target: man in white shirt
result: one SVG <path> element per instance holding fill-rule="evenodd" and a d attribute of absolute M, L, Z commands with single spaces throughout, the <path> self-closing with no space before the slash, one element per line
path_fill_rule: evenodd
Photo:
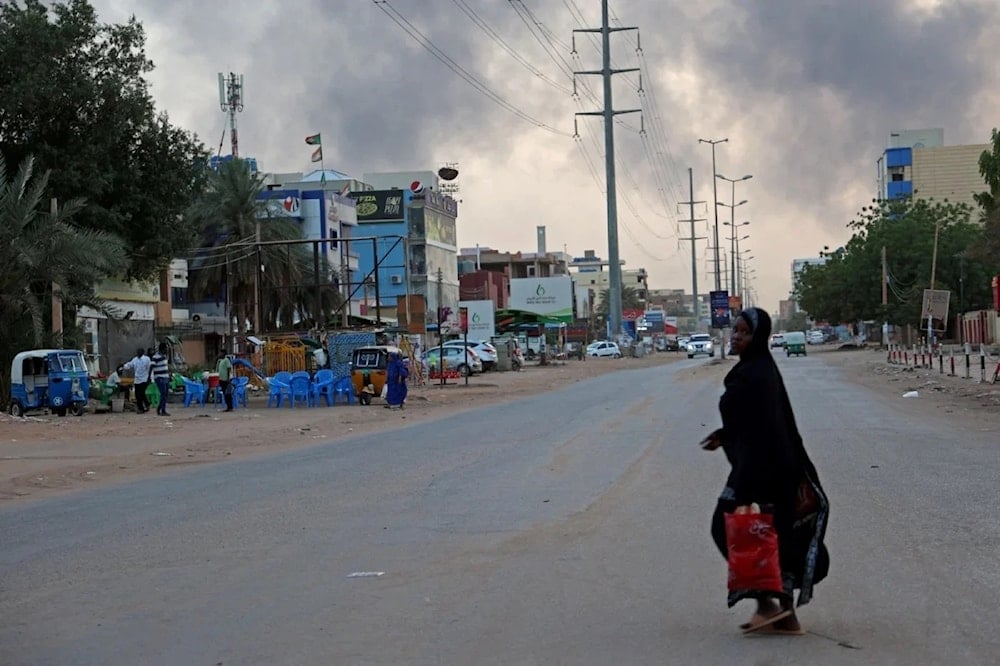
<path fill-rule="evenodd" d="M 137 413 L 146 413 L 149 409 L 149 403 L 146 394 L 150 377 L 151 364 L 151 360 L 143 349 L 139 348 L 134 358 L 125 364 L 125 367 L 133 370 L 134 374 L 135 398 Z"/>

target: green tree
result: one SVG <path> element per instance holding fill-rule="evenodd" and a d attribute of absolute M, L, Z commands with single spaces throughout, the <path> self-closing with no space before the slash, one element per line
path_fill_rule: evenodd
<path fill-rule="evenodd" d="M 938 236 L 935 288 L 952 290 L 951 312 L 985 306 L 989 301 L 989 264 L 968 256 L 967 248 L 975 245 L 982 237 L 982 227 L 969 221 L 970 208 L 964 205 L 908 198 L 877 202 L 865 207 L 848 226 L 853 233 L 844 247 L 822 253 L 827 257 L 827 264 L 808 267 L 802 271 L 795 287 L 795 296 L 803 309 L 813 318 L 836 322 L 869 320 L 919 324 L 923 290 L 929 287 L 932 269 L 935 228 Z M 886 250 L 888 273 L 888 304 L 882 307 L 881 256 L 883 246 Z M 959 281 L 964 276 L 965 303 L 959 303 Z"/>
<path fill-rule="evenodd" d="M 64 306 L 100 305 L 94 298 L 93 285 L 102 278 L 117 273 L 125 263 L 125 252 L 120 239 L 109 233 L 77 228 L 72 219 L 82 208 L 81 201 L 68 201 L 51 213 L 47 195 L 48 173 L 33 178 L 33 159 L 27 158 L 13 177 L 9 179 L 5 160 L 0 155 L 0 378 L 0 400 L 5 401 L 9 393 L 9 367 L 14 354 L 21 349 L 61 343 L 48 334 L 53 284 L 57 284 Z"/>
<path fill-rule="evenodd" d="M 622 309 L 625 310 L 642 308 L 644 304 L 640 299 L 636 289 L 628 285 L 622 285 L 621 294 Z M 596 310 L 596 314 L 607 320 L 609 309 L 609 301 L 610 289 L 605 289 L 600 296 Z"/>
<path fill-rule="evenodd" d="M 193 233 L 181 216 L 199 190 L 202 169 L 192 168 L 206 153 L 193 135 L 170 124 L 167 114 L 156 112 L 145 77 L 154 67 L 145 54 L 145 33 L 134 17 L 124 24 L 101 24 L 88 0 L 44 3 L 39 0 L 0 3 L 0 153 L 10 165 L 20 163 L 29 155 L 35 155 L 37 169 L 50 172 L 49 194 L 61 201 L 82 199 L 82 207 L 73 218 L 80 228 L 110 232 L 124 239 L 128 247 L 128 261 L 121 267 L 124 277 L 148 278 L 173 257 L 187 252 Z"/>
<path fill-rule="evenodd" d="M 973 195 L 981 210 L 980 218 L 984 227 L 982 241 L 969 248 L 970 255 L 986 261 L 991 259 L 998 270 L 1000 270 L 1000 224 L 1000 155 L 1000 132 L 994 127 L 991 137 L 992 148 L 981 154 L 979 161 L 980 172 L 989 191 Z"/>
<path fill-rule="evenodd" d="M 263 325 L 267 331 L 281 327 L 289 328 L 306 313 L 315 313 L 315 277 L 311 245 L 305 244 L 265 244 L 277 241 L 301 240 L 302 236 L 297 223 L 290 218 L 270 215 L 268 206 L 260 197 L 264 190 L 263 177 L 251 173 L 245 161 L 237 159 L 221 163 L 217 171 L 209 172 L 206 190 L 190 208 L 187 215 L 189 222 L 200 231 L 200 251 L 190 262 L 189 297 L 192 301 L 214 300 L 220 303 L 228 298 L 234 316 L 241 322 L 253 322 L 258 266 L 263 267 L 259 274 Z M 320 289 L 322 313 L 325 319 L 340 303 L 339 295 L 331 283 L 329 269 L 321 264 Z M 261 245 L 259 255 L 256 249 L 258 226 Z"/>

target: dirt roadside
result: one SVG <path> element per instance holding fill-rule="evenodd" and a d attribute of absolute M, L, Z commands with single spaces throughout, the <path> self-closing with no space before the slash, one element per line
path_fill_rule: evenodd
<path fill-rule="evenodd" d="M 249 408 L 223 414 L 211 405 L 203 408 L 170 404 L 171 417 L 129 413 L 89 414 L 79 418 L 50 416 L 19 419 L 0 414 L 0 501 L 8 502 L 52 496 L 82 488 L 145 477 L 181 466 L 211 463 L 320 444 L 353 435 L 387 431 L 408 424 L 436 419 L 483 405 L 509 401 L 610 372 L 672 363 L 685 357 L 681 354 L 662 353 L 643 358 L 574 360 L 544 367 L 530 366 L 520 372 L 494 373 L 472 377 L 468 385 L 451 379 L 444 387 L 435 384 L 411 387 L 406 410 L 396 412 L 373 406 L 343 405 L 315 408 L 266 408 L 266 394 L 251 396 Z M 1000 433 L 1000 386 L 940 374 L 937 370 L 914 370 L 886 364 L 883 353 L 869 350 L 837 351 L 827 346 L 809 351 L 830 366 L 841 368 L 849 380 L 879 393 L 903 411 L 960 420 L 965 426 Z M 714 359 L 686 369 L 676 377 L 678 381 L 708 381 L 720 384 L 734 361 Z M 918 398 L 901 398 L 904 393 L 916 389 Z"/>

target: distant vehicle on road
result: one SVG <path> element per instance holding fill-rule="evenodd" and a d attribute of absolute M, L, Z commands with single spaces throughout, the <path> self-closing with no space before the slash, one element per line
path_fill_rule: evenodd
<path fill-rule="evenodd" d="M 807 355 L 806 346 L 806 335 L 802 332 L 789 332 L 784 335 L 785 348 L 787 357 L 794 355 Z"/>
<path fill-rule="evenodd" d="M 465 346 L 475 351 L 482 361 L 483 371 L 488 371 L 495 368 L 497 360 L 497 351 L 494 345 L 486 341 L 469 340 L 466 344 L 462 339 L 457 339 L 444 342 L 444 347 L 460 347 Z"/>
<path fill-rule="evenodd" d="M 770 348 L 783 348 L 785 345 L 785 339 L 784 334 L 778 333 L 772 335 L 770 341 Z"/>
<path fill-rule="evenodd" d="M 715 355 L 714 348 L 714 344 L 710 335 L 706 334 L 693 334 L 687 344 L 687 355 L 689 359 L 697 355 L 704 354 L 714 358 Z"/>
<path fill-rule="evenodd" d="M 826 337 L 822 331 L 818 330 L 812 330 L 807 333 L 806 338 L 807 344 L 813 345 L 820 344 L 824 344 L 826 340 Z"/>

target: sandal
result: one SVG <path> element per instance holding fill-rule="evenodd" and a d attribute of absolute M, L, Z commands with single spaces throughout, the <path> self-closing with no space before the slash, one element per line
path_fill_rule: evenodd
<path fill-rule="evenodd" d="M 754 615 L 750 622 L 739 625 L 744 634 L 748 634 L 756 632 L 766 627 L 768 627 L 781 620 L 792 615 L 793 610 L 781 610 L 769 616 Z"/>

